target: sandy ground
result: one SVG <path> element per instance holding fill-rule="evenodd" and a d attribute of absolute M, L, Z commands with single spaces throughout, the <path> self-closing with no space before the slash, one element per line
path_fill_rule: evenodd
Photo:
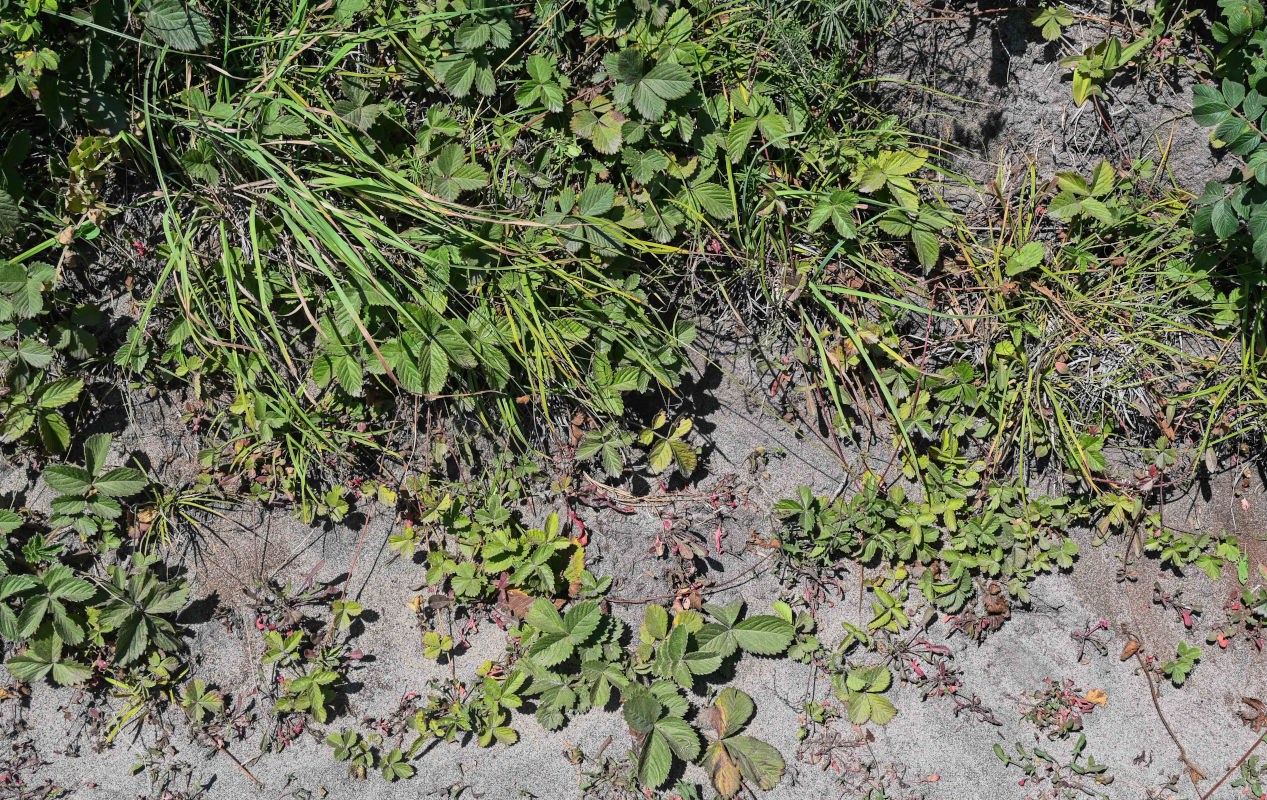
<path fill-rule="evenodd" d="M 885 97 L 914 129 L 943 141 L 951 164 L 984 185 L 997 177 L 1000 162 L 1006 175 L 1035 163 L 1041 178 L 1063 169 L 1088 173 L 1101 158 L 1116 164 L 1147 158 L 1162 170 L 1162 185 L 1172 179 L 1180 187 L 1199 193 L 1207 180 L 1217 180 L 1219 160 L 1209 147 L 1208 135 L 1191 120 L 1191 72 L 1167 65 L 1140 79 L 1133 68 L 1120 70 L 1097 105 L 1090 101 L 1079 107 L 1072 103 L 1070 73 L 1059 61 L 1105 39 L 1103 24 L 1082 20 L 1067 28 L 1060 42 L 1044 42 L 1031 23 L 1032 8 L 1001 5 L 937 7 L 921 4 L 886 30 L 876 49 L 876 71 Z M 1108 3 L 1066 3 L 1072 13 L 1103 18 Z M 1172 56 L 1188 44 L 1168 44 L 1162 56 Z M 1118 29 L 1118 37 L 1134 38 Z"/>

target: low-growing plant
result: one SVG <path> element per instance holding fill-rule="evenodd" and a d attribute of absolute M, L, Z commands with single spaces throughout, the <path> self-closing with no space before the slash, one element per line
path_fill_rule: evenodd
<path fill-rule="evenodd" d="M 875 474 L 864 474 L 861 491 L 848 499 L 815 497 L 806 487 L 799 490 L 797 498 L 777 501 L 774 513 L 786 520 L 790 528 L 781 539 L 781 549 L 787 559 L 831 568 L 844 557 L 867 563 L 881 561 L 899 567 L 912 564 L 928 565 L 917 584 L 925 598 L 943 611 L 957 612 L 977 596 L 973 575 L 1005 579 L 1009 595 L 1026 599 L 1028 582 L 1041 573 L 1070 567 L 1079 549 L 1064 533 L 1072 522 L 1087 517 L 1086 507 L 1067 498 L 1028 495 L 1016 485 L 980 483 L 981 464 L 971 464 L 957 474 L 936 469 L 925 472 L 935 484 L 931 502 L 910 500 L 899 486 L 883 491 Z M 877 587 L 873 599 L 874 627 L 905 627 L 904 604 L 895 595 L 905 591 L 905 580 L 895 586 Z M 976 505 L 976 515 L 959 519 L 970 497 Z"/>
<path fill-rule="evenodd" d="M 224 711 L 224 696 L 219 692 L 209 688 L 204 681 L 196 679 L 187 683 L 181 695 L 180 704 L 194 726 L 199 726 Z"/>
<path fill-rule="evenodd" d="M 536 705 L 536 718 L 546 729 L 559 729 L 569 717 L 618 700 L 634 738 L 631 759 L 640 784 L 654 790 L 666 782 L 674 760 L 696 761 L 702 752 L 700 734 L 686 718 L 691 706 L 681 690 L 695 690 L 698 681 L 716 673 L 722 664 L 742 651 L 772 656 L 785 652 L 794 639 L 794 625 L 773 614 L 744 617 L 742 599 L 725 606 L 705 605 L 702 611 L 687 609 L 678 612 L 671 622 L 663 606 L 649 605 L 633 652 L 622 643 L 625 627 L 617 618 L 603 613 L 595 601 L 579 601 L 561 614 L 552 601 L 537 597 L 525 615 L 523 627 L 513 632 L 525 648 L 508 677 L 496 678 L 489 664 L 482 668 L 483 682 L 468 689 L 431 694 L 413 725 L 422 734 L 409 751 L 416 752 L 424 740 L 435 737 L 450 740 L 462 732 L 475 733 L 483 746 L 496 741 L 512 743 L 519 737 L 509 725 L 509 713 L 527 700 Z M 737 759 L 744 779 L 759 787 L 777 781 L 780 769 L 741 765 L 749 737 L 740 737 L 734 749 L 714 753 L 714 760 L 728 782 L 731 774 L 722 762 L 728 758 Z"/>
<path fill-rule="evenodd" d="M 342 676 L 334 670 L 318 665 L 314 665 L 298 676 L 283 680 L 280 691 L 280 695 L 275 704 L 275 709 L 282 713 L 292 712 L 311 715 L 316 722 L 323 723 L 327 721 L 335 699 L 337 690 L 342 681 Z"/>
<path fill-rule="evenodd" d="M 1267 792 L 1267 765 L 1263 764 L 1260 756 L 1251 755 L 1240 765 L 1236 776 L 1229 785 L 1236 788 L 1241 788 L 1252 796 L 1261 796 Z"/>
<path fill-rule="evenodd" d="M 434 631 L 429 631 L 423 634 L 422 641 L 425 657 L 429 659 L 438 659 L 450 653 L 454 646 L 453 638 L 447 634 L 443 635 Z"/>
<path fill-rule="evenodd" d="M 584 568 L 584 547 L 574 539 L 564 535 L 557 513 L 550 513 L 541 528 L 524 528 L 503 508 L 499 507 L 466 516 L 450 505 L 447 512 L 437 518 L 435 525 L 445 532 L 445 540 L 457 543 L 455 550 L 436 548 L 427 553 L 427 582 L 433 586 L 450 588 L 456 597 L 464 601 L 488 601 L 496 588 L 517 590 L 536 595 L 555 596 L 574 581 L 579 581 Z"/>
<path fill-rule="evenodd" d="M 337 600 L 332 602 L 332 614 L 331 623 L 336 631 L 345 631 L 351 627 L 356 618 L 362 614 L 363 608 L 360 603 L 350 600 Z"/>
<path fill-rule="evenodd" d="M 1212 23 L 1212 34 L 1221 47 L 1212 57 L 1210 81 L 1194 84 L 1192 117 L 1199 126 L 1211 128 L 1210 144 L 1240 160 L 1222 180 L 1207 182 L 1197 202 L 1192 224 L 1196 235 L 1221 243 L 1223 251 L 1213 254 L 1221 269 L 1247 287 L 1258 283 L 1267 264 L 1267 204 L 1262 187 L 1267 184 L 1267 151 L 1261 123 L 1267 102 L 1260 91 L 1267 60 L 1261 41 L 1267 20 L 1261 1 L 1236 2 L 1220 1 L 1221 19 Z M 1239 310 L 1245 322 L 1244 333 L 1250 342 L 1261 342 L 1264 333 L 1258 299 L 1252 301 Z"/>
<path fill-rule="evenodd" d="M 679 418 L 669 424 L 667 414 L 661 410 L 650 424 L 639 433 L 637 439 L 639 444 L 649 447 L 648 456 L 648 469 L 651 474 L 659 475 L 673 465 L 680 476 L 688 477 L 695 471 L 697 463 L 697 451 L 685 440 L 693 425 L 691 418 Z"/>
<path fill-rule="evenodd" d="M 462 737 L 474 736 L 480 746 L 488 747 L 498 743 L 514 744 L 520 736 L 510 724 L 510 710 L 521 706 L 525 677 L 521 672 L 503 676 L 501 666 L 486 662 L 480 669 L 476 680 L 467 685 L 451 679 L 429 694 L 410 722 L 410 727 L 419 734 L 405 753 L 411 758 L 433 741 L 453 742 Z"/>
<path fill-rule="evenodd" d="M 160 578 L 152 568 L 158 563 L 158 557 L 135 554 L 127 570 L 116 566 L 108 568 L 109 581 L 102 585 L 108 597 L 100 608 L 98 623 L 104 631 L 113 632 L 115 640 L 114 662 L 124 665 L 136 660 L 153 647 L 170 653 L 182 648 L 181 631 L 169 618 L 187 604 L 189 593 L 188 583 L 182 579 Z"/>
<path fill-rule="evenodd" d="M 101 315 L 96 306 L 85 304 L 72 307 L 55 289 L 59 281 L 56 268 L 41 262 L 24 263 L 5 261 L 0 264 L 0 364 L 4 390 L 0 394 L 0 444 L 35 438 L 47 450 L 54 453 L 64 453 L 70 445 L 71 425 L 64 412 L 79 398 L 84 386 L 83 378 L 73 375 L 58 376 L 60 361 L 84 359 L 96 354 L 97 338 L 88 330 L 100 323 Z"/>
<path fill-rule="evenodd" d="M 374 747 L 376 736 L 364 737 L 355 731 L 346 730 L 329 734 L 325 743 L 332 748 L 334 757 L 338 760 L 348 762 L 348 771 L 350 776 L 357 779 L 365 779 L 369 771 L 377 767 L 378 759 Z"/>
<path fill-rule="evenodd" d="M 1175 660 L 1165 662 L 1161 666 L 1162 673 L 1177 687 L 1183 685 L 1195 668 L 1197 663 L 1201 658 L 1201 648 L 1191 646 L 1182 641 L 1177 644 L 1176 656 Z"/>
<path fill-rule="evenodd" d="M 1112 193 L 1115 187 L 1115 171 L 1107 161 L 1101 161 L 1095 168 L 1089 181 L 1079 174 L 1072 172 L 1060 172 L 1056 177 L 1058 192 L 1049 203 L 1049 211 L 1060 219 L 1073 223 L 1083 220 L 1092 220 L 1107 225 L 1112 224 L 1118 211 Z"/>
<path fill-rule="evenodd" d="M 176 657 L 152 651 L 146 663 L 115 671 L 114 675 L 106 674 L 101 677 L 111 688 L 111 694 L 125 703 L 123 709 L 116 714 L 114 722 L 106 736 L 107 743 L 130 724 L 140 725 L 160 712 L 162 708 L 177 701 L 177 686 L 185 671 Z"/>
<path fill-rule="evenodd" d="M 823 654 L 824 650 L 816 634 L 817 622 L 814 615 L 808 609 L 796 613 L 789 604 L 777 600 L 772 605 L 772 610 L 786 622 L 792 625 L 795 633 L 795 639 L 787 651 L 787 657 L 806 663 L 812 663 Z"/>
<path fill-rule="evenodd" d="M 635 763 L 639 781 L 645 786 L 655 790 L 667 781 L 675 759 L 691 763 L 699 756 L 701 749 L 699 734 L 684 718 L 691 707 L 673 683 L 666 681 L 655 681 L 649 687 L 633 686 L 626 690 L 622 705 L 623 716 L 630 729 L 634 744 L 630 759 Z"/>
<path fill-rule="evenodd" d="M 390 782 L 400 779 L 406 779 L 412 777 L 415 772 L 415 768 L 407 762 L 404 753 L 398 748 L 393 748 L 381 757 L 380 771 L 384 779 Z"/>
<path fill-rule="evenodd" d="M 15 572 L 0 578 L 0 636 L 11 641 L 28 644 L 27 650 L 9 659 L 5 667 L 21 680 L 34 681 L 50 676 L 60 685 L 84 682 L 94 671 L 76 656 L 84 657 L 104 669 L 107 661 L 122 669 L 148 655 L 151 659 L 183 650 L 183 631 L 171 619 L 188 602 L 188 588 L 183 580 L 162 580 L 152 571 L 157 559 L 137 554 L 122 566 L 109 566 L 106 581 L 92 581 L 64 565 L 56 563 L 37 574 Z M 8 602 L 19 601 L 23 604 L 15 615 Z"/>
<path fill-rule="evenodd" d="M 1065 29 L 1074 23 L 1074 17 L 1071 11 L 1063 5 L 1052 6 L 1045 5 L 1035 11 L 1032 17 L 1032 24 L 1039 29 L 1044 39 L 1048 41 L 1054 41 L 1060 39 Z"/>
<path fill-rule="evenodd" d="M 736 795 L 745 784 L 765 790 L 774 789 L 782 776 L 785 766 L 782 756 L 777 749 L 762 740 L 740 733 L 748 724 L 755 713 L 755 706 L 749 694 L 728 686 L 720 691 L 712 707 L 706 714 L 715 737 L 705 750 L 702 761 L 719 796 L 727 799 Z"/>
<path fill-rule="evenodd" d="M 1098 704 L 1104 700 L 1104 695 L 1093 690 L 1084 694 L 1074 684 L 1072 680 L 1057 681 L 1052 679 L 1045 679 L 1045 689 L 1024 692 L 1020 700 L 1022 717 L 1050 739 L 1063 738 L 1082 729 L 1084 716 L 1094 711 Z"/>
<path fill-rule="evenodd" d="M 84 447 L 85 465 L 50 465 L 43 473 L 45 481 L 59 495 L 51 501 L 52 512 L 48 522 L 57 527 L 70 526 L 86 540 L 90 537 L 101 536 L 104 548 L 113 549 L 119 545 L 116 520 L 123 515 L 123 508 L 118 500 L 140 494 L 150 483 L 141 471 L 128 467 L 116 467 L 105 471 L 111 439 L 109 434 L 96 434 L 87 438 Z"/>
<path fill-rule="evenodd" d="M 892 684 L 892 673 L 885 665 L 869 667 L 858 667 L 833 675 L 832 680 L 837 697 L 846 704 L 850 721 L 857 725 L 873 722 L 884 726 L 896 715 L 897 709 L 884 694 Z"/>
<path fill-rule="evenodd" d="M 609 423 L 598 429 L 585 432 L 574 454 L 578 461 L 584 461 L 597 457 L 607 476 L 618 476 L 623 472 L 625 464 L 625 453 L 635 440 L 634 434 L 621 428 L 617 423 Z"/>
<path fill-rule="evenodd" d="M 1072 91 L 1075 104 L 1081 106 L 1091 97 L 1099 98 L 1117 73 L 1153 42 L 1148 38 L 1140 39 L 1125 47 L 1116 36 L 1110 36 L 1105 40 L 1090 46 L 1083 53 L 1062 59 L 1061 65 L 1072 68 Z"/>
<path fill-rule="evenodd" d="M 1006 766 L 1019 768 L 1026 775 L 1026 781 L 1036 784 L 1049 783 L 1053 789 L 1071 796 L 1086 794 L 1093 796 L 1104 796 L 1096 788 L 1111 784 L 1114 780 L 1106 764 L 1098 762 L 1089 754 L 1083 762 L 1082 757 L 1087 744 L 1086 734 L 1079 734 L 1068 761 L 1056 758 L 1043 749 L 1034 747 L 1028 750 L 1020 743 L 1015 744 L 1016 755 L 1006 752 L 1001 744 L 994 744 L 993 752 Z"/>

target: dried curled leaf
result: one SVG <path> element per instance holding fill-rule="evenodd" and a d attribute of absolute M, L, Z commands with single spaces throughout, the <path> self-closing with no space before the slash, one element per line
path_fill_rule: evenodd
<path fill-rule="evenodd" d="M 506 603 L 507 607 L 514 616 L 519 619 L 525 618 L 533 602 L 534 598 L 519 590 L 512 589 L 507 591 L 506 596 Z"/>
<path fill-rule="evenodd" d="M 1237 713 L 1243 723 L 1257 733 L 1267 730 L 1267 704 L 1256 698 L 1242 697 L 1242 702 L 1250 708 L 1241 710 Z"/>

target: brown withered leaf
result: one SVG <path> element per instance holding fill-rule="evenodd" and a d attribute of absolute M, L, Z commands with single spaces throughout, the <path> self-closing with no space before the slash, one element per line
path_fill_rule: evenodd
<path fill-rule="evenodd" d="M 725 716 L 723 710 L 716 705 L 714 705 L 700 713 L 699 720 L 703 726 L 713 729 L 720 738 L 725 728 Z"/>
<path fill-rule="evenodd" d="M 1010 617 L 1010 604 L 1007 599 L 1002 593 L 1002 588 L 996 583 L 991 583 L 988 588 L 982 600 L 985 611 L 990 615 L 1006 618 Z"/>
<path fill-rule="evenodd" d="M 510 612 L 517 618 L 524 619 L 533 603 L 533 598 L 527 594 L 519 590 L 511 589 L 506 592 L 507 599 L 506 604 Z"/>
<path fill-rule="evenodd" d="M 1087 702 L 1102 706 L 1106 705 L 1107 701 L 1107 696 L 1106 692 L 1100 689 L 1093 689 L 1087 692 L 1086 699 Z"/>
<path fill-rule="evenodd" d="M 688 609 L 701 609 L 703 606 L 703 602 L 702 597 L 699 592 L 693 589 L 684 597 L 683 602 L 684 607 Z"/>
<path fill-rule="evenodd" d="M 1242 702 L 1247 705 L 1250 709 L 1241 709 L 1238 714 L 1244 724 L 1250 727 L 1253 731 L 1260 733 L 1267 729 L 1267 704 L 1256 698 L 1242 697 Z"/>
<path fill-rule="evenodd" d="M 1124 648 L 1119 659 L 1121 661 L 1126 661 L 1138 653 L 1141 648 L 1141 643 L 1135 639 L 1131 639 Z"/>

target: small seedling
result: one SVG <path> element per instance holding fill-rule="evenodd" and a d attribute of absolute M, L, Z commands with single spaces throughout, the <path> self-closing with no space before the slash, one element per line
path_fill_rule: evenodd
<path fill-rule="evenodd" d="M 847 704 L 849 720 L 858 726 L 867 722 L 885 725 L 896 715 L 897 710 L 891 701 L 882 695 L 891 687 L 892 674 L 886 666 L 879 665 L 871 667 L 856 667 L 845 673 L 839 673 L 833 676 L 833 684 L 838 698 Z"/>
<path fill-rule="evenodd" d="M 1141 39 L 1125 47 L 1114 35 L 1105 40 L 1088 48 L 1081 54 L 1063 59 L 1060 65 L 1073 68 L 1073 98 L 1076 105 L 1081 106 L 1090 98 L 1102 96 L 1105 89 L 1116 73 L 1152 42 L 1147 38 Z"/>
<path fill-rule="evenodd" d="M 650 426 L 643 429 L 639 434 L 637 440 L 639 444 L 650 448 L 648 456 L 648 468 L 652 475 L 662 474 L 672 464 L 681 476 L 688 477 L 694 472 L 697 464 L 697 452 L 685 439 L 692 428 L 692 420 L 688 418 L 680 418 L 668 425 L 667 413 L 661 411 L 655 418 Z"/>
<path fill-rule="evenodd" d="M 454 644 L 453 639 L 448 635 L 443 635 L 434 631 L 429 631 L 423 634 L 422 641 L 424 649 L 424 657 L 431 659 L 438 659 L 448 654 L 453 650 Z"/>
<path fill-rule="evenodd" d="M 1201 648 L 1193 647 L 1182 641 L 1177 646 L 1176 660 L 1164 662 L 1161 669 L 1176 687 L 1183 685 L 1201 657 Z"/>
<path fill-rule="evenodd" d="M 1040 29 L 1043 38 L 1047 41 L 1055 41 L 1061 37 L 1065 28 L 1069 27 L 1074 21 L 1074 17 L 1067 7 L 1061 6 L 1044 6 L 1035 12 L 1032 19 L 1032 24 Z"/>

